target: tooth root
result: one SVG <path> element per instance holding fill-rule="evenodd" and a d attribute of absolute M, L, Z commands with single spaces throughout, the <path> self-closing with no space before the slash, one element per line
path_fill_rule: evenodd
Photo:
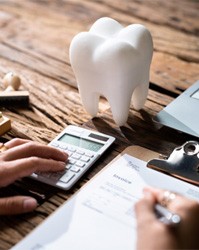
<path fill-rule="evenodd" d="M 81 96 L 82 103 L 86 111 L 93 117 L 95 117 L 97 115 L 98 111 L 99 97 L 100 95 L 97 93 L 90 91 L 89 92 L 89 88 L 85 88 L 86 84 L 83 84 L 82 82 L 82 87 L 79 87 L 80 96 Z"/>
<path fill-rule="evenodd" d="M 147 80 L 141 84 L 140 84 L 135 88 L 132 96 L 132 100 L 133 106 L 136 110 L 140 110 L 144 105 L 147 98 L 148 93 L 149 79 Z"/>
<path fill-rule="evenodd" d="M 123 126 L 126 122 L 128 118 L 129 110 L 131 101 L 132 93 L 131 91 L 125 91 L 125 94 L 123 90 L 122 92 L 122 94 L 120 90 L 118 91 L 119 95 L 115 96 L 111 96 L 111 95 L 107 98 L 110 105 L 114 121 L 115 121 L 118 126 Z"/>

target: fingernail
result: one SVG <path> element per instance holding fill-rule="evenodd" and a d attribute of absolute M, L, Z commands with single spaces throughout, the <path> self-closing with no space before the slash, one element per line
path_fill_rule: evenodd
<path fill-rule="evenodd" d="M 30 211 L 36 208 L 38 204 L 36 200 L 32 198 L 29 198 L 25 199 L 23 203 L 23 207 L 25 211 Z"/>

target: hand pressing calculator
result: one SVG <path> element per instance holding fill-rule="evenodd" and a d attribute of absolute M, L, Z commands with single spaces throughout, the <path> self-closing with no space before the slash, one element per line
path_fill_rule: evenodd
<path fill-rule="evenodd" d="M 65 170 L 60 172 L 47 172 L 33 173 L 30 177 L 40 181 L 60 188 L 66 190 L 70 189 L 77 181 L 94 163 L 109 147 L 113 143 L 115 139 L 114 137 L 101 133 L 71 125 L 69 125 L 53 140 L 49 143 L 49 147 L 50 146 L 58 148 L 67 152 L 69 156 L 68 161 L 66 164 Z"/>

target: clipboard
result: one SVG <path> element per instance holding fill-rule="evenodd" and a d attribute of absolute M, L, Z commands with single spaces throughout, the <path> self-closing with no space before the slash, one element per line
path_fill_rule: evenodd
<path fill-rule="evenodd" d="M 158 158 L 159 158 L 159 153 L 156 152 L 143 147 L 137 146 L 138 145 L 133 145 L 128 147 L 120 154 L 120 155 L 116 157 L 116 158 L 121 156 L 121 155 L 128 154 L 134 157 L 147 162 L 151 160 L 151 159 Z"/>
<path fill-rule="evenodd" d="M 151 168 L 155 170 L 163 173 L 192 184 L 198 186 L 199 186 L 199 142 L 195 141 L 186 141 L 183 145 L 176 147 L 173 151 L 168 157 L 164 159 L 160 159 L 160 155 L 158 153 L 142 147 L 134 145 L 128 147 L 111 162 L 110 164 L 115 160 L 116 160 L 124 154 L 128 154 L 143 161 L 147 162 L 146 167 Z"/>

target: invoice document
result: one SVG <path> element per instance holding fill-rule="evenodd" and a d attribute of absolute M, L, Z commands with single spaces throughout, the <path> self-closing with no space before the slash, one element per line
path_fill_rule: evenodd
<path fill-rule="evenodd" d="M 142 196 L 142 191 L 144 187 L 148 185 L 174 191 L 194 199 L 199 200 L 199 188 L 192 185 L 146 167 L 146 162 L 133 157 L 127 154 L 124 154 L 108 166 L 95 177 L 84 187 L 76 194 L 59 208 L 40 225 L 19 243 L 11 249 L 16 250 L 53 250 L 57 249 L 62 250 L 131 250 L 135 249 L 136 243 L 136 220 L 134 212 L 134 205 Z"/>

